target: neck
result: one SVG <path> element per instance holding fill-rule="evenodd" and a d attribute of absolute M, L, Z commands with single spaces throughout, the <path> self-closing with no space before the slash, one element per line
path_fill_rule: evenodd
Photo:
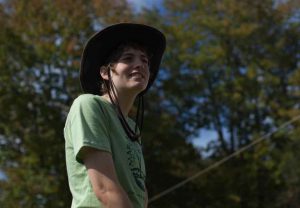
<path fill-rule="evenodd" d="M 124 116 L 128 116 L 128 114 L 133 105 L 136 95 L 130 95 L 126 94 L 119 95 L 121 94 L 117 94 L 117 99 L 120 106 L 121 111 Z M 111 103 L 110 97 L 109 97 L 108 93 L 107 93 L 102 96 L 106 100 Z M 112 94 L 112 99 L 116 100 L 116 99 Z"/>

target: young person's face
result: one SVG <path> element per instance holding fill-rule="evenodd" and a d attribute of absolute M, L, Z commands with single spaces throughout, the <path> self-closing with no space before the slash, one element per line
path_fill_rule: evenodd
<path fill-rule="evenodd" d="M 118 93 L 132 93 L 136 95 L 144 90 L 147 86 L 149 79 L 150 74 L 149 69 L 149 62 L 148 58 L 146 54 L 140 50 L 131 48 L 127 48 L 129 49 L 125 49 L 119 60 L 113 66 L 111 72 L 111 77 L 114 84 L 116 88 Z"/>

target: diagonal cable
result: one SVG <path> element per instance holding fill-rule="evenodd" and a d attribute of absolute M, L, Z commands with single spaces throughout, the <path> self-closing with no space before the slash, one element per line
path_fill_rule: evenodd
<path fill-rule="evenodd" d="M 168 194 L 176 189 L 177 189 L 189 182 L 200 176 L 221 165 L 226 162 L 232 158 L 245 151 L 262 141 L 278 131 L 285 128 L 289 125 L 300 119 L 300 115 L 294 117 L 290 120 L 281 125 L 277 128 L 264 135 L 245 146 L 239 149 L 233 153 L 202 170 L 198 172 L 192 176 L 186 179 L 171 187 L 149 199 L 149 204 Z"/>

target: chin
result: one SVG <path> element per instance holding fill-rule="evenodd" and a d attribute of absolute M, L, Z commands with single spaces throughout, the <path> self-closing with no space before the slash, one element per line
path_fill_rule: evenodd
<path fill-rule="evenodd" d="M 147 85 L 142 84 L 138 84 L 136 85 L 131 87 L 132 90 L 138 93 L 139 93 L 146 89 Z"/>

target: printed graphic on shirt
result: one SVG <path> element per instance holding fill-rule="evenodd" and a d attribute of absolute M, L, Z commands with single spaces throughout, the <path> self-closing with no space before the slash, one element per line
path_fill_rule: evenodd
<path fill-rule="evenodd" d="M 145 191 L 145 183 L 144 185 L 145 178 L 145 174 L 142 170 L 142 160 L 141 156 L 142 154 L 141 150 L 135 147 L 133 143 L 132 144 L 131 142 L 127 144 L 127 153 L 129 165 L 132 173 L 134 177 L 136 183 L 139 188 L 143 191 Z"/>

